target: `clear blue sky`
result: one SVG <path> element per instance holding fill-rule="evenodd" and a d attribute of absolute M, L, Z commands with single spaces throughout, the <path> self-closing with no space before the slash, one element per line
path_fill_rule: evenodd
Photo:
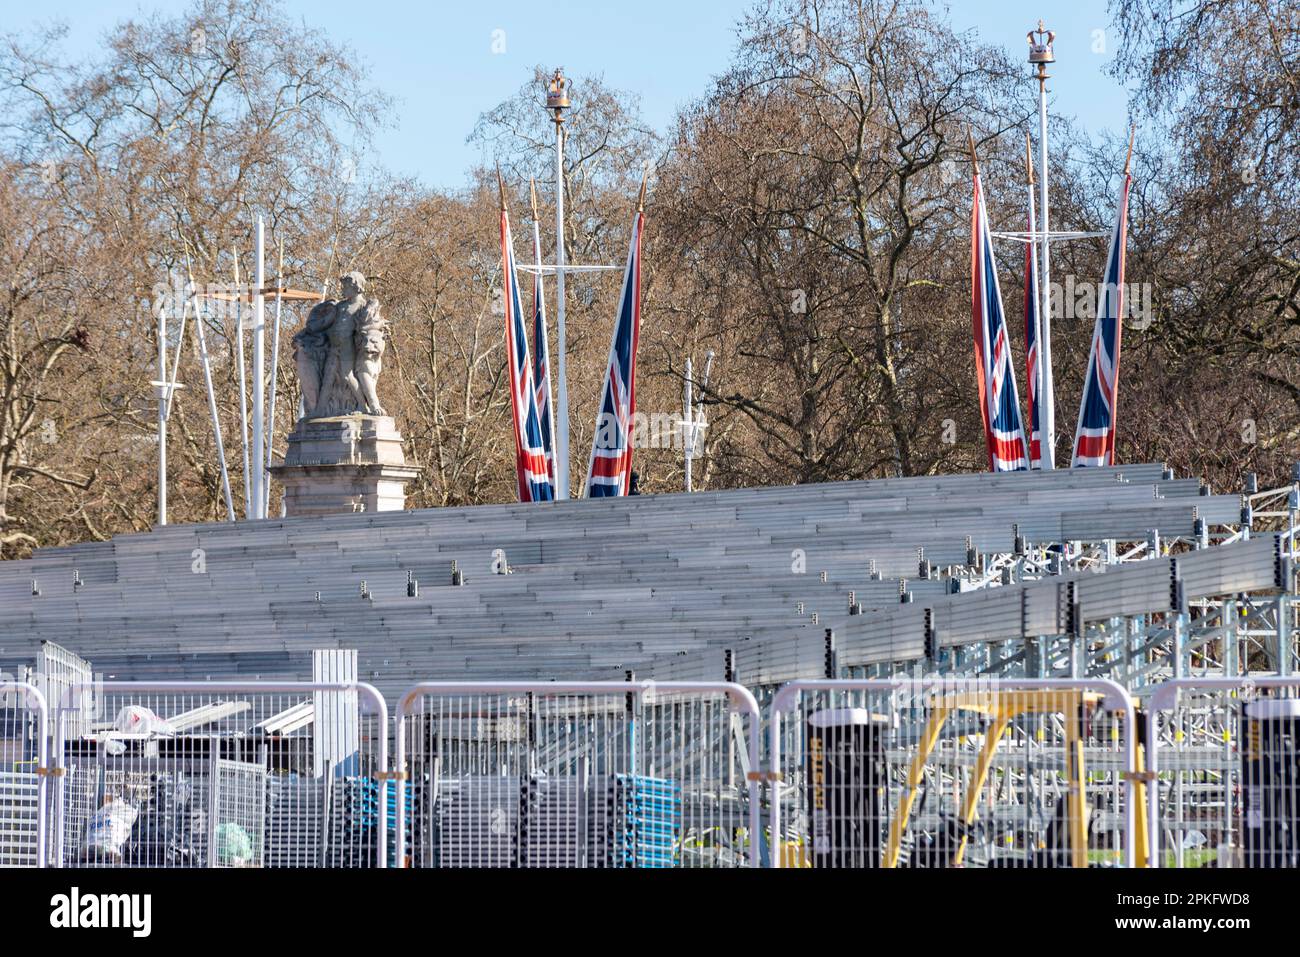
<path fill-rule="evenodd" d="M 466 171 L 480 158 L 465 141 L 479 115 L 514 93 L 530 77 L 535 64 L 564 66 L 569 75 L 603 74 L 608 85 L 640 94 L 645 118 L 660 130 L 666 128 L 677 108 L 705 91 L 712 76 L 725 70 L 735 46 L 735 26 L 751 0 L 659 0 L 638 4 L 614 0 L 599 2 L 427 2 L 423 0 L 287 0 L 286 11 L 350 45 L 370 67 L 373 81 L 396 99 L 397 128 L 383 131 L 376 141 L 377 162 L 398 173 L 417 176 L 431 186 L 463 186 Z M 1004 45 L 1017 60 L 1026 56 L 1025 32 L 1043 15 L 1057 35 L 1053 111 L 1078 118 L 1089 132 L 1125 129 L 1126 94 L 1102 69 L 1113 55 L 1117 39 L 1109 29 L 1105 0 L 1077 0 L 1067 5 L 1017 0 L 957 0 L 946 7 L 956 29 L 973 29 L 986 42 Z M 184 0 L 46 0 L 24 17 L 11 12 L 3 29 L 9 32 L 60 19 L 71 27 L 67 50 L 78 58 L 88 57 L 114 23 L 152 9 L 175 15 L 189 6 Z M 1103 53 L 1094 52 L 1096 30 L 1106 30 Z M 503 30 L 504 53 L 493 53 L 494 34 Z"/>

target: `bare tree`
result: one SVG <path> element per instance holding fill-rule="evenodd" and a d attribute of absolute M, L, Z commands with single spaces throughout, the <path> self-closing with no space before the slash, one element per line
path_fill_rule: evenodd
<path fill-rule="evenodd" d="M 81 286 L 64 290 L 68 328 L 83 328 L 84 356 L 68 346 L 69 330 L 43 328 L 35 340 L 42 348 L 17 354 L 19 388 L 29 403 L 47 359 L 100 379 L 88 402 L 100 420 L 114 421 L 118 437 L 97 448 L 82 435 L 77 457 L 63 459 L 67 474 L 90 484 L 96 475 L 115 483 L 108 495 L 87 487 L 74 508 L 53 509 L 55 514 L 76 514 L 83 533 L 118 527 L 144 528 L 152 521 L 151 481 L 143 460 L 154 431 L 150 379 L 156 377 L 155 321 L 145 302 L 156 285 L 185 277 L 187 253 L 198 282 L 231 281 L 237 254 L 248 277 L 253 215 L 266 215 L 274 238 L 286 240 L 290 270 L 318 278 L 345 257 L 365 258 L 367 239 L 383 235 L 357 206 L 355 164 L 344 143 L 364 144 L 389 104 L 368 87 L 354 55 L 310 29 L 294 25 L 267 0 L 201 0 L 184 16 L 123 23 L 111 34 L 103 59 L 60 63 L 57 32 L 28 42 L 9 36 L 0 53 L 0 103 L 7 119 L 0 131 L 0 149 L 8 159 L 6 186 L 37 182 L 48 201 L 40 210 L 52 235 L 67 232 L 79 239 L 52 268 L 79 275 Z M 201 388 L 180 392 L 171 415 L 182 463 L 171 496 L 173 513 L 216 516 L 220 496 L 213 441 Z M 237 433 L 237 366 L 220 358 L 233 352 L 235 323 L 210 320 L 210 345 L 217 357 L 225 434 Z M 194 344 L 182 342 L 181 380 L 199 382 Z M 168 321 L 173 345 L 180 335 L 179 316 Z M 44 519 L 47 530 L 63 520 Z"/>
<path fill-rule="evenodd" d="M 70 383 L 65 367 L 90 344 L 78 303 L 93 294 L 94 263 L 85 260 L 88 244 L 73 224 L 65 222 L 38 177 L 9 165 L 0 176 L 0 270 L 9 279 L 0 301 L 0 556 L 13 548 L 37 544 L 38 522 L 14 518 L 8 506 L 59 487 L 84 492 L 94 481 L 95 473 L 84 474 L 66 463 L 59 437 L 78 428 L 86 407 L 66 407 L 63 402 L 72 397 L 61 389 Z M 89 397 L 83 389 L 72 393 L 84 401 Z"/>
<path fill-rule="evenodd" d="M 679 269 L 689 287 L 668 296 L 692 323 L 711 323 L 722 339 L 726 365 L 708 400 L 742 411 L 763 439 L 741 455 L 744 472 L 781 474 L 794 481 L 927 471 L 947 457 L 938 438 L 944 417 L 971 420 L 961 410 L 975 407 L 936 367 L 969 350 L 961 242 L 967 199 L 952 192 L 969 175 L 964 143 L 969 124 L 991 136 L 1024 121 L 1015 73 L 1001 55 L 957 34 L 918 4 L 838 0 L 764 5 L 746 21 L 737 61 L 706 99 L 682 116 L 665 176 L 680 185 L 658 201 L 668 208 L 672 245 L 689 253 Z"/>
<path fill-rule="evenodd" d="M 1283 482 L 1300 446 L 1300 222 L 1295 212 L 1300 203 L 1300 7 L 1247 0 L 1211 0 L 1175 5 L 1164 0 L 1117 0 L 1110 5 L 1122 41 L 1115 72 L 1136 86 L 1134 104 L 1149 129 L 1144 160 L 1159 171 L 1148 209 L 1150 225 L 1134 252 L 1155 285 L 1157 322 L 1149 330 L 1159 378 L 1169 391 L 1150 395 L 1146 425 L 1132 451 L 1158 452 L 1183 467 L 1205 466 L 1234 484 L 1244 471 L 1259 471 L 1264 481 Z M 1164 423 L 1181 419 L 1164 406 L 1197 411 L 1199 438 L 1210 446 L 1174 441 Z"/>

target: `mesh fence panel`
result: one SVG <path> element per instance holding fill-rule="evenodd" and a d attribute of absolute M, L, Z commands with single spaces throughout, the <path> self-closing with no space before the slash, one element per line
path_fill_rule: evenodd
<path fill-rule="evenodd" d="M 1121 866 L 1125 861 L 1127 827 L 1125 790 L 1127 710 L 1108 711 L 1101 693 L 1081 688 L 1056 687 L 1033 689 L 983 682 L 880 682 L 886 687 L 856 687 L 849 681 L 834 689 L 804 689 L 779 721 L 779 779 L 775 785 L 777 820 L 773 852 L 779 866 L 825 868 L 967 868 Z"/>
<path fill-rule="evenodd" d="M 750 782 L 746 774 L 747 726 L 724 691 L 678 693 L 637 685 L 601 692 L 550 691 L 544 684 L 528 690 L 420 693 L 403 718 L 407 805 L 406 844 L 408 863 L 417 867 L 532 867 L 652 868 L 745 866 L 750 849 Z"/>
<path fill-rule="evenodd" d="M 0 867 L 37 867 L 42 861 L 41 847 L 46 831 L 42 825 L 43 805 L 42 799 L 45 741 L 48 725 L 44 701 L 29 685 L 15 684 L 0 689 Z"/>
<path fill-rule="evenodd" d="M 269 690 L 254 683 L 163 688 L 115 682 L 95 686 L 55 710 L 56 752 L 66 770 L 55 792 L 53 818 L 58 821 L 59 861 L 71 867 L 372 867 L 381 859 L 380 794 L 389 731 L 383 710 L 355 690 L 303 683 L 300 690 Z M 74 717 L 65 724 L 57 720 L 64 712 Z"/>
<path fill-rule="evenodd" d="M 1199 688 L 1194 680 L 1183 682 L 1175 694 L 1167 691 L 1172 707 L 1153 711 L 1157 764 L 1159 865 L 1167 868 L 1292 868 L 1300 866 L 1300 679 L 1222 680 Z"/>

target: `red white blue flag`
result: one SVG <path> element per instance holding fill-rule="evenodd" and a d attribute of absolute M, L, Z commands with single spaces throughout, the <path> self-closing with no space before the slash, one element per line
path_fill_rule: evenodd
<path fill-rule="evenodd" d="M 1119 365 L 1122 325 L 1125 313 L 1124 288 L 1127 213 L 1131 176 L 1126 169 L 1118 200 L 1117 214 L 1111 237 L 1102 286 L 1098 296 L 1098 307 L 1074 443 L 1072 465 L 1076 467 L 1113 465 L 1117 422 Z"/>
<path fill-rule="evenodd" d="M 509 220 L 502 190 L 501 231 L 504 282 L 505 338 L 516 450 L 518 489 L 520 502 L 555 500 L 554 486 L 549 471 L 533 381 L 533 368 L 530 357 L 527 329 L 523 319 L 518 280 Z"/>
<path fill-rule="evenodd" d="M 540 230 L 537 222 L 534 202 L 534 220 L 533 227 L 535 271 L 533 287 L 533 382 L 548 476 L 553 484 L 555 479 L 553 407 L 549 369 L 549 348 L 547 335 L 541 262 Z"/>
<path fill-rule="evenodd" d="M 640 321 L 640 278 L 641 248 L 644 214 L 640 204 L 634 220 L 622 292 L 612 339 L 586 484 L 588 498 L 628 495 L 631 480 L 632 464 L 631 428 L 635 409 L 635 369 Z"/>
<path fill-rule="evenodd" d="M 1039 345 L 1041 338 L 1041 324 L 1039 318 L 1039 286 L 1035 243 L 1030 238 L 1026 243 L 1024 312 L 1026 344 L 1028 417 L 1030 469 L 1042 469 L 1042 447 L 1043 427 L 1041 403 L 1041 374 Z M 1029 192 L 1028 232 L 1032 237 L 1035 227 L 1034 187 L 1031 181 Z"/>
<path fill-rule="evenodd" d="M 986 435 L 990 470 L 995 471 L 1021 470 L 1028 468 L 1028 451 L 1022 422 L 1009 340 L 1001 298 L 981 179 L 977 170 L 974 179 L 974 199 L 972 221 L 972 318 L 981 413 Z"/>

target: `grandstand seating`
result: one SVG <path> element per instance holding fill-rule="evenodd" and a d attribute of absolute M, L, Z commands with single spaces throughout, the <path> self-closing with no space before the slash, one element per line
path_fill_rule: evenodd
<path fill-rule="evenodd" d="M 942 646 L 1061 631 L 1062 590 L 1073 580 L 1086 617 L 1121 606 L 1166 611 L 1174 568 L 1193 594 L 1223 594 L 1273 581 L 1273 544 L 1268 536 L 1161 559 L 1109 567 L 1104 575 L 1069 570 L 1049 580 L 975 590 L 966 541 L 981 556 L 1011 554 L 1018 534 L 1030 544 L 1190 539 L 1199 521 L 1221 531 L 1240 522 L 1241 495 L 1211 495 L 1196 479 L 1175 479 L 1157 463 L 1101 469 L 937 476 L 549 503 L 467 507 L 199 525 L 174 525 L 94 543 L 40 550 L 29 560 L 0 563 L 0 662 L 8 670 L 31 661 L 41 640 L 53 640 L 90 660 L 103 675 L 140 679 L 225 677 L 310 678 L 312 648 L 357 648 L 360 674 L 390 697 L 420 679 L 619 677 L 630 668 L 640 677 L 721 679 L 724 649 L 734 649 L 742 680 L 758 684 L 821 673 L 824 628 L 835 628 L 846 664 L 908 661 Z M 510 563 L 510 575 L 491 571 L 498 548 Z M 848 592 L 853 591 L 863 613 L 849 615 Z M 451 585 L 453 561 L 465 576 L 463 586 Z M 419 582 L 418 597 L 407 597 L 408 574 Z"/>

